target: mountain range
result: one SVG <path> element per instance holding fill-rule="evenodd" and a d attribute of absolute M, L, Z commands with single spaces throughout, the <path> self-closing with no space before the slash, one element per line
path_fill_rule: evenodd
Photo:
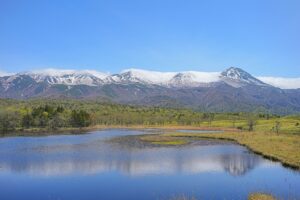
<path fill-rule="evenodd" d="M 20 73 L 0 77 L 0 98 L 26 99 L 33 98 L 65 98 L 88 99 L 98 99 L 127 104 L 175 107 L 185 107 L 203 111 L 224 112 L 259 111 L 280 114 L 287 114 L 300 112 L 300 89 L 282 89 L 266 83 L 243 70 L 235 67 L 231 67 L 221 72 L 199 72 L 195 71 L 175 72 L 157 72 L 135 69 L 126 70 L 118 74 L 109 74 L 88 70 L 81 71 L 67 70 L 60 71 L 52 69 L 41 71 L 36 71 Z"/>

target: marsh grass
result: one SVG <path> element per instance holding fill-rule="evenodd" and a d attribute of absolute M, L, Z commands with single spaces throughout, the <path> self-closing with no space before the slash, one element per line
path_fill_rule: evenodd
<path fill-rule="evenodd" d="M 162 141 L 152 142 L 152 144 L 163 145 L 173 145 L 175 146 L 180 145 L 184 145 L 188 143 L 187 141 L 183 140 L 176 140 L 172 141 Z"/>
<path fill-rule="evenodd" d="M 140 136 L 139 138 L 141 141 L 157 145 L 183 145 L 188 144 L 188 139 L 184 137 L 177 137 L 175 138 L 171 136 L 157 135 L 142 135 L 144 136 Z"/>

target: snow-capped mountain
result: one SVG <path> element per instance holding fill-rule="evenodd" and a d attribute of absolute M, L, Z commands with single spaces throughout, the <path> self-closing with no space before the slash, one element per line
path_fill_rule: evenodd
<path fill-rule="evenodd" d="M 135 83 L 156 85 L 168 87 L 196 87 L 205 84 L 220 81 L 220 73 L 216 72 L 215 73 L 205 72 L 188 71 L 184 72 L 163 72 L 151 71 L 136 69 L 130 69 L 126 70 L 119 74 L 115 74 L 106 78 L 105 81 L 108 85 L 109 83 L 126 84 Z"/>
<path fill-rule="evenodd" d="M 28 76 L 38 83 L 44 83 L 52 85 L 67 85 L 71 86 L 78 85 L 99 86 L 111 84 L 134 84 L 157 85 L 165 87 L 173 87 L 177 88 L 188 87 L 206 87 L 222 82 L 237 88 L 249 85 L 266 86 L 270 86 L 241 69 L 239 68 L 231 67 L 222 72 L 202 72 L 194 71 L 172 72 L 164 72 L 150 71 L 138 69 L 131 69 L 125 70 L 118 74 L 109 74 L 96 71 L 86 70 L 79 71 L 71 70 L 59 70 L 51 69 L 21 73 L 9 76 L 5 79 L 2 78 L 2 84 L 6 85 L 7 89 L 13 80 L 22 76 Z"/>
<path fill-rule="evenodd" d="M 129 70 L 125 70 L 119 74 L 115 74 L 108 77 L 106 83 L 126 83 L 124 84 L 133 83 L 152 84 L 157 85 L 161 85 L 169 81 L 172 77 L 176 75 L 176 73 L 172 72 L 161 72 L 151 71 L 136 69 L 127 69 Z"/>
<path fill-rule="evenodd" d="M 37 83 L 41 83 L 51 85 L 65 85 L 72 86 L 77 85 L 98 86 L 104 84 L 104 79 L 109 76 L 107 74 L 90 70 L 74 71 L 76 70 L 64 70 L 49 69 L 45 70 L 19 73 L 12 75 L 8 76 L 0 77 L 0 83 L 5 90 L 8 90 L 9 88 L 18 87 L 23 84 L 22 82 L 32 82 L 31 84 Z"/>
<path fill-rule="evenodd" d="M 18 75 L 27 75 L 34 79 L 37 82 L 45 82 L 49 84 L 54 84 L 75 85 L 82 85 L 97 86 L 102 84 L 105 82 L 103 81 L 108 75 L 109 74 L 101 73 L 96 71 L 86 70 L 81 71 L 67 70 L 61 70 L 49 69 L 47 70 L 21 73 Z"/>
<path fill-rule="evenodd" d="M 195 71 L 173 72 L 159 72 L 135 69 L 126 70 L 118 74 L 110 74 L 93 71 L 56 70 L 52 69 L 13 74 L 0 77 L 0 98 L 7 98 L 24 99 L 41 97 L 93 99 L 98 98 L 120 103 L 125 103 L 143 105 L 186 107 L 204 110 L 219 111 L 232 111 L 236 112 L 245 111 L 253 111 L 254 109 L 269 110 L 278 113 L 289 113 L 300 112 L 300 89 L 291 89 L 287 90 L 272 86 L 272 80 L 268 80 L 267 84 L 239 68 L 230 67 L 222 72 L 199 72 Z"/>
<path fill-rule="evenodd" d="M 218 82 L 225 82 L 230 85 L 234 87 L 242 87 L 247 85 L 270 86 L 265 83 L 254 77 L 240 68 L 231 67 L 222 72 L 201 72 L 195 71 L 173 72 L 161 72 L 133 69 L 127 70 L 119 74 L 112 75 L 106 78 L 105 83 L 126 83 L 124 84 L 133 83 L 151 84 L 158 85 L 168 87 L 195 87 L 208 86 Z"/>
<path fill-rule="evenodd" d="M 250 85 L 265 86 L 269 86 L 269 85 L 254 77 L 250 74 L 243 70 L 239 68 L 234 67 L 230 67 L 221 73 L 220 78 L 222 80 L 228 84 L 235 87 L 242 87 L 242 86 L 250 84 Z"/>
<path fill-rule="evenodd" d="M 224 82 L 235 87 L 241 87 L 246 85 L 244 84 L 267 85 L 252 76 L 248 73 L 239 68 L 232 67 L 222 72 L 201 72 L 195 71 L 173 72 L 161 72 L 151 71 L 136 69 L 132 69 L 126 70 L 119 74 L 115 74 L 107 77 L 104 81 L 107 84 L 113 83 L 126 84 L 134 83 L 158 85 L 168 87 L 193 87 L 208 86 L 214 83 L 220 82 Z"/>
<path fill-rule="evenodd" d="M 45 82 L 51 84 L 55 84 L 74 85 L 85 85 L 96 86 L 102 84 L 102 80 L 90 74 L 67 74 L 60 76 L 38 75 L 40 74 L 27 74 L 31 77 L 38 82 Z"/>
<path fill-rule="evenodd" d="M 220 81 L 220 73 L 216 72 L 202 72 L 192 71 L 188 71 L 186 72 L 182 72 L 178 73 L 169 80 L 165 85 L 173 87 L 194 87 L 207 86 L 213 83 Z"/>

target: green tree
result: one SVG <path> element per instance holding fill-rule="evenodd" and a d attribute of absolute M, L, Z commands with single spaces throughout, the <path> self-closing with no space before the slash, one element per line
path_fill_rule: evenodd
<path fill-rule="evenodd" d="M 1 113 L 0 111 L 0 132 L 6 132 L 10 131 L 15 130 L 18 125 L 19 121 L 20 121 L 19 114 L 15 112 L 2 111 Z"/>
<path fill-rule="evenodd" d="M 22 121 L 22 127 L 29 128 L 34 124 L 34 120 L 31 114 L 27 111 L 27 113 L 23 116 Z"/>
<path fill-rule="evenodd" d="M 48 125 L 49 129 L 56 130 L 59 128 L 64 127 L 66 126 L 65 119 L 60 115 L 62 114 L 56 113 L 49 121 Z"/>
<path fill-rule="evenodd" d="M 73 109 L 71 116 L 71 124 L 75 127 L 85 127 L 90 125 L 91 124 L 90 115 L 90 114 L 83 110 L 78 111 L 74 110 Z"/>

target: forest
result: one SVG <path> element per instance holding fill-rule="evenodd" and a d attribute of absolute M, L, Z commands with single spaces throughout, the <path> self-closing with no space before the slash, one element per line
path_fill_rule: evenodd
<path fill-rule="evenodd" d="M 289 132 L 292 125 L 294 132 L 300 130 L 300 116 L 280 116 L 267 113 L 210 113 L 184 109 L 123 105 L 98 101 L 79 100 L 69 99 L 62 100 L 60 99 L 42 99 L 24 100 L 0 99 L 0 132 L 8 132 L 18 130 L 38 129 L 55 130 L 65 128 L 79 128 L 99 125 L 110 126 L 114 125 L 127 126 L 141 125 L 146 126 L 194 126 L 217 127 L 225 127 L 251 131 L 258 127 L 262 128 L 262 125 L 268 124 L 264 129 L 279 132 L 280 129 L 284 130 L 286 125 L 288 125 Z"/>

